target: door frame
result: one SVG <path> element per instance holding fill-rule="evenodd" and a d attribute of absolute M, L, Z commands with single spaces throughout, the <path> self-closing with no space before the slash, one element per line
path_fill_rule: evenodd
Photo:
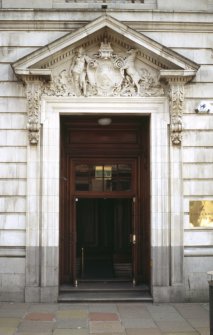
<path fill-rule="evenodd" d="M 178 146 L 172 145 L 169 134 L 168 127 L 170 122 L 168 97 L 117 97 L 113 98 L 103 97 L 88 98 L 72 97 L 42 97 L 41 106 L 41 141 L 39 146 L 28 145 L 27 150 L 27 219 L 26 232 L 27 236 L 26 257 L 26 278 L 25 301 L 57 301 L 59 289 L 59 184 L 60 176 L 59 172 L 60 152 L 60 115 L 90 115 L 94 114 L 101 115 L 111 114 L 122 115 L 150 115 L 151 123 L 150 142 L 151 206 L 151 261 L 152 265 L 151 280 L 151 288 L 155 302 L 168 300 L 183 291 L 183 236 L 182 229 L 183 225 L 182 194 L 182 187 L 177 187 L 182 179 L 182 152 Z"/>

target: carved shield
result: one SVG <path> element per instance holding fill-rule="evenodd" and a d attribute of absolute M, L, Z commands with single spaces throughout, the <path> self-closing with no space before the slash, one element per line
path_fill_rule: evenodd
<path fill-rule="evenodd" d="M 123 78 L 121 71 L 112 60 L 113 59 L 98 59 L 98 64 L 96 68 L 94 73 L 98 95 L 102 95 L 106 96 L 113 95 L 113 92 L 121 86 Z"/>

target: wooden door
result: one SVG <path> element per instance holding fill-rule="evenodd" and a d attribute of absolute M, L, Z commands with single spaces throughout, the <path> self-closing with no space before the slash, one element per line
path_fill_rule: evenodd
<path fill-rule="evenodd" d="M 126 198 L 131 199 L 135 198 L 136 202 L 132 204 L 132 235 L 136 235 L 136 244 L 133 239 L 132 249 L 133 271 L 135 283 L 142 282 L 149 283 L 150 275 L 150 235 L 149 212 L 150 205 L 149 180 L 149 117 L 140 118 L 132 117 L 121 117 L 117 116 L 113 117 L 112 125 L 101 129 L 97 122 L 97 116 L 91 117 L 61 117 L 61 172 L 60 195 L 60 283 L 75 283 L 78 274 L 79 262 L 79 258 L 76 247 L 77 240 L 76 211 L 76 204 L 73 199 L 78 198 L 114 198 L 119 199 Z M 131 181 L 124 182 L 119 185 L 119 171 L 117 174 L 118 178 L 112 180 L 111 176 L 113 169 L 118 171 L 120 165 L 128 169 L 131 165 Z M 76 172 L 76 166 L 80 166 L 87 165 L 88 174 L 87 178 L 87 182 L 82 181 L 82 172 L 81 168 Z M 100 171 L 104 177 L 98 178 Z M 125 171 L 123 180 L 126 178 Z"/>

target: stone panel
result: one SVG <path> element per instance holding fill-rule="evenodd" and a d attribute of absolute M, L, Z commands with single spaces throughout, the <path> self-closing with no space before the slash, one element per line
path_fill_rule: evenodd
<path fill-rule="evenodd" d="M 182 11 L 187 10 L 192 10 L 193 7 L 193 10 L 208 10 L 208 0 L 201 0 L 203 1 L 197 0 L 187 0 L 189 1 L 181 0 L 177 1 L 165 0 L 157 0 L 157 7 L 158 9 L 169 10 L 175 10 L 173 11 L 180 10 Z"/>
<path fill-rule="evenodd" d="M 45 45 L 61 37 L 67 33 L 65 32 L 59 32 L 51 31 L 53 32 L 39 31 L 34 32 L 30 31 L 28 32 L 22 31 L 18 32 L 12 31 L 0 35 L 0 44 L 2 47 L 6 47 L 10 46 L 11 47 L 15 46 L 16 47 L 20 46 L 21 47 L 37 47 Z"/>
<path fill-rule="evenodd" d="M 24 213 L 26 210 L 26 201 L 25 197 L 21 197 L 15 196 L 17 197 L 0 197 L 0 212 L 11 213 L 15 213 L 13 212 L 20 213 Z"/>
<path fill-rule="evenodd" d="M 193 82 L 204 82 L 202 83 L 209 82 L 213 82 L 213 69 L 212 65 L 202 65 L 198 71 L 195 78 L 194 77 Z"/>
<path fill-rule="evenodd" d="M 208 163 L 204 164 L 200 163 L 201 164 L 188 163 L 184 163 L 183 168 L 183 178 L 188 179 L 213 179 L 213 172 L 212 163 Z"/>
<path fill-rule="evenodd" d="M 25 214 L 20 214 L 12 213 L 10 214 L 0 214 L 0 229 L 15 230 L 20 230 L 18 229 L 24 230 L 26 227 L 26 218 Z"/>
<path fill-rule="evenodd" d="M 213 183 L 208 180 L 199 180 L 195 181 L 193 180 L 187 181 L 185 180 L 183 184 L 183 191 L 185 196 L 200 196 L 201 198 L 207 196 L 211 196 L 213 195 L 212 184 Z"/>
<path fill-rule="evenodd" d="M 183 143 L 184 147 L 212 147 L 212 151 L 213 149 L 213 131 L 209 130 L 210 131 L 196 130 L 198 131 L 194 130 L 189 131 L 189 130 L 183 132 Z"/>
<path fill-rule="evenodd" d="M 14 62 L 23 57 L 31 53 L 37 49 L 37 47 L 27 47 L 27 46 L 23 48 L 14 46 L 15 47 L 7 46 L 3 46 L 5 47 L 0 46 L 0 62 L 3 63 L 9 63 Z M 12 70 L 12 68 L 11 65 L 7 65 L 10 66 Z"/>
<path fill-rule="evenodd" d="M 20 162 L 26 162 L 27 159 L 26 154 L 26 148 L 20 147 L 0 147 L 0 158 L 1 162 L 7 162 L 11 163 Z"/>
<path fill-rule="evenodd" d="M 25 97 L 25 89 L 22 83 L 20 82 L 0 82 L 0 96 L 3 97 Z"/>
<path fill-rule="evenodd" d="M 185 115 L 183 116 L 183 120 L 184 130 L 193 130 L 197 131 L 202 130 L 209 130 L 213 129 L 213 115 L 212 113 L 208 114 L 202 114 L 194 113 L 190 115 Z M 212 145 L 213 147 L 213 142 Z"/>
<path fill-rule="evenodd" d="M 213 159 L 213 152 L 212 148 L 207 148 L 203 147 L 197 148 L 189 147 L 185 147 L 183 151 L 183 162 L 188 163 L 194 163 L 198 162 L 207 163 L 212 163 Z"/>
<path fill-rule="evenodd" d="M 17 78 L 14 73 L 10 64 L 0 64 L 0 75 L 1 81 L 15 81 L 13 80 L 17 81 Z"/>
<path fill-rule="evenodd" d="M 175 47 L 177 48 L 173 48 L 173 50 L 188 58 L 197 63 L 206 65 L 207 64 L 212 65 L 213 63 L 213 52 L 211 48 L 205 49 L 200 48 L 194 49 L 196 48 L 189 48 L 191 49 L 186 48 L 182 49 L 181 47 Z"/>
<path fill-rule="evenodd" d="M 14 258 L 0 257 L 0 274 L 21 274 L 25 274 L 25 258 Z"/>
<path fill-rule="evenodd" d="M 213 40 L 213 33 L 205 34 L 202 32 L 191 33 L 189 32 L 184 32 L 184 39 L 183 37 L 183 33 L 181 32 L 158 32 L 154 31 L 156 32 L 144 32 L 145 35 L 168 47 L 173 48 L 177 48 L 179 47 L 188 49 L 189 48 L 202 48 L 200 49 L 212 48 Z"/>
<path fill-rule="evenodd" d="M 25 284 L 25 274 L 19 274 L 11 273 L 9 274 L 1 274 L 2 289 L 6 290 L 4 291 L 9 291 L 14 292 L 19 291 L 19 290 L 24 288 Z"/>
<path fill-rule="evenodd" d="M 198 229 L 192 230 L 194 229 L 187 231 L 185 231 L 184 236 L 184 245 L 187 246 L 212 246 L 213 244 L 213 231 L 209 229 Z"/>
<path fill-rule="evenodd" d="M 3 246 L 25 246 L 25 231 L 23 230 L 15 231 L 7 230 L 3 230 L 1 231 L 0 232 L 0 245 Z"/>
<path fill-rule="evenodd" d="M 16 1 L 18 0 L 2 0 L 2 8 L 39 8 L 52 8 L 52 0 L 35 0 L 37 1 L 22 0 Z"/>
<path fill-rule="evenodd" d="M 28 142 L 28 132 L 23 130 L 0 130 L 0 145 L 3 146 L 13 146 L 15 143 L 16 147 L 21 146 L 27 146 Z"/>
<path fill-rule="evenodd" d="M 185 94 L 186 98 L 191 98 L 202 99 L 211 98 L 212 100 L 212 93 L 211 93 L 213 89 L 213 83 L 189 83 L 185 88 Z"/>
<path fill-rule="evenodd" d="M 13 179 L 20 178 L 20 179 L 28 177 L 26 175 L 26 164 L 24 163 L 0 163 L 0 178 L 9 179 Z"/>
<path fill-rule="evenodd" d="M 202 263 L 200 257 L 185 257 L 184 261 L 185 281 L 186 297 L 188 301 L 208 301 L 209 296 L 208 294 L 209 290 L 208 285 L 208 279 L 207 272 L 211 270 L 212 268 L 213 261 L 213 257 L 202 257 Z"/>
<path fill-rule="evenodd" d="M 5 129 L 3 130 L 10 129 L 26 129 L 27 122 L 27 118 L 25 114 L 11 113 L 7 112 L 7 113 L 2 112 L 1 114 L 0 112 L 0 129 Z M 14 141 L 13 144 L 17 142 L 15 141 Z"/>
<path fill-rule="evenodd" d="M 16 98 L 12 97 L 6 98 L 8 97 L 0 97 L 0 113 L 17 113 L 26 113 L 26 98 L 24 97 L 18 97 Z M 11 123 L 12 125 L 12 120 Z"/>
<path fill-rule="evenodd" d="M 26 181 L 22 179 L 19 180 L 0 180 L 0 192 L 1 196 L 25 196 L 26 194 Z"/>

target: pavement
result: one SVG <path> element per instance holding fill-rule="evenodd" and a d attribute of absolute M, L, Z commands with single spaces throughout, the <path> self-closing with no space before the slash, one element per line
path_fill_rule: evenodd
<path fill-rule="evenodd" d="M 40 304 L 18 303 L 0 303 L 0 335 L 86 335 L 90 334 L 99 335 L 158 335 L 162 334 L 181 335 L 192 335 L 194 334 L 209 335 L 209 305 L 206 303 L 182 303 L 164 304 L 142 303 L 74 303 Z"/>

